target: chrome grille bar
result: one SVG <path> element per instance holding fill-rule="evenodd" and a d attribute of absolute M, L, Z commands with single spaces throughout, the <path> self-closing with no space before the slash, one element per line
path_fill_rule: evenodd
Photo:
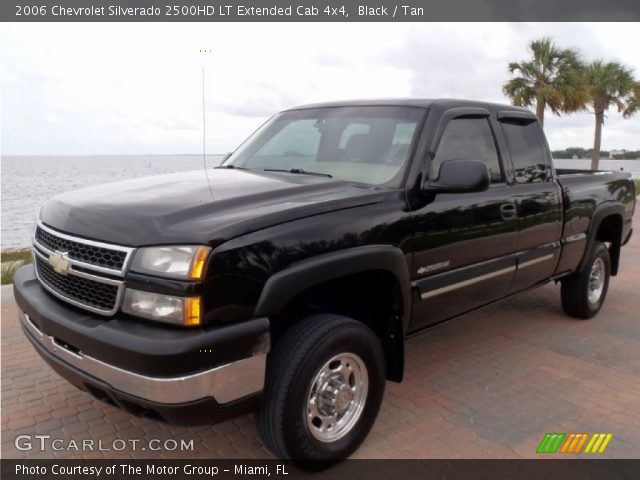
<path fill-rule="evenodd" d="M 101 315 L 110 316 L 116 313 L 120 306 L 124 290 L 124 275 L 133 256 L 134 248 L 93 241 L 55 231 L 38 221 L 33 237 L 33 250 L 35 258 L 35 272 L 40 283 L 49 293 L 70 304 Z M 76 244 L 80 246 L 85 245 L 125 253 L 121 269 L 109 268 L 85 262 L 69 256 L 69 252 L 54 251 L 37 240 L 36 233 L 38 228 L 53 236 Z M 65 257 L 69 263 L 68 270 L 63 273 L 59 273 L 54 269 L 50 259 L 52 255 L 65 253 Z M 106 294 L 104 308 L 97 308 L 103 306 L 96 298 L 104 299 L 101 295 L 96 295 L 95 291 Z M 116 288 L 115 297 L 111 299 L 113 292 L 108 286 Z M 47 269 L 41 270 L 44 264 Z M 93 283 L 97 284 L 94 291 Z"/>
<path fill-rule="evenodd" d="M 37 230 L 40 229 L 49 234 L 60 239 L 78 244 L 79 245 L 109 250 L 124 253 L 125 257 L 123 262 L 121 268 L 109 268 L 80 260 L 69 254 L 69 260 L 73 265 L 107 274 L 123 277 L 132 258 L 134 248 L 100 242 L 73 236 L 56 231 L 45 225 L 39 220 L 33 236 L 33 244 L 41 250 L 49 255 L 53 254 L 54 250 L 43 244 L 37 238 Z"/>

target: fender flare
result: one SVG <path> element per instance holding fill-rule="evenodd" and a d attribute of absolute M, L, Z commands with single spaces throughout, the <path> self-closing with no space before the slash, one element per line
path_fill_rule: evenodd
<path fill-rule="evenodd" d="M 621 221 L 624 221 L 624 206 L 618 203 L 612 204 L 611 203 L 602 205 L 596 208 L 592 216 L 592 220 L 587 233 L 587 242 L 583 256 L 576 270 L 577 272 L 581 272 L 585 267 L 586 262 L 596 240 L 597 233 L 604 219 L 608 217 L 616 215 L 620 217 Z M 612 242 L 612 249 L 617 251 L 612 251 L 612 272 L 617 273 L 620 247 L 623 239 L 621 238 L 616 242 Z"/>
<path fill-rule="evenodd" d="M 386 245 L 371 245 L 352 248 L 320 255 L 294 264 L 287 268 L 272 275 L 267 281 L 262 291 L 255 310 L 254 317 L 269 317 L 282 311 L 290 301 L 305 290 L 318 284 L 352 274 L 370 271 L 386 271 L 395 276 L 400 287 L 402 299 L 402 315 L 391 318 L 388 326 L 389 337 L 381 338 L 387 359 L 387 379 L 398 382 L 402 381 L 404 370 L 404 338 L 411 316 L 411 284 L 405 254 L 398 248 Z"/>
<path fill-rule="evenodd" d="M 408 268 L 404 253 L 399 248 L 386 245 L 370 245 L 350 248 L 317 256 L 309 259 L 298 262 L 274 274 L 268 279 L 263 288 L 254 313 L 254 317 L 269 317 L 282 311 L 289 301 L 305 290 L 318 284 L 352 274 L 375 270 L 389 271 L 397 279 L 401 289 L 403 312 L 403 328 L 405 332 L 411 315 L 411 286 Z"/>

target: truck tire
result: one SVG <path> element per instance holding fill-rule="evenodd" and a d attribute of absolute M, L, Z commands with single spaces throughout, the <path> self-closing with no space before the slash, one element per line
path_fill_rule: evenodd
<path fill-rule="evenodd" d="M 292 327 L 276 344 L 268 359 L 264 395 L 258 414 L 258 426 L 265 445 L 279 457 L 291 459 L 297 466 L 310 470 L 320 470 L 346 458 L 355 451 L 364 440 L 376 419 L 384 394 L 386 374 L 384 350 L 378 337 L 366 325 L 352 319 L 332 314 L 318 314 L 306 318 Z"/>
<path fill-rule="evenodd" d="M 610 275 L 610 258 L 608 250 L 602 242 L 595 242 L 587 263 L 581 272 L 577 272 L 563 279 L 561 283 L 561 296 L 563 309 L 568 315 L 582 319 L 589 319 L 596 315 L 602 307 L 607 293 Z"/>

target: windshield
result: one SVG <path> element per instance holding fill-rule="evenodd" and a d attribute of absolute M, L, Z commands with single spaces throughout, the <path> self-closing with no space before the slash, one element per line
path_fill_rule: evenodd
<path fill-rule="evenodd" d="M 256 170 L 276 170 L 296 174 L 321 174 L 344 180 L 375 185 L 389 184 L 395 186 L 399 185 L 419 123 L 424 113 L 422 109 L 406 107 L 370 106 L 354 107 L 332 107 L 286 111 L 275 116 L 266 123 L 223 163 L 223 167 Z"/>

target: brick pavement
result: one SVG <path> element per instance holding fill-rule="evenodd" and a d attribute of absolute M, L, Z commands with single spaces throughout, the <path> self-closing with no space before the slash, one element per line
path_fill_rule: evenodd
<path fill-rule="evenodd" d="M 545 432 L 611 432 L 615 435 L 602 457 L 617 458 L 636 458 L 640 457 L 640 298 L 636 286 L 640 284 L 640 234 L 623 249 L 621 274 L 611 281 L 607 302 L 598 317 L 588 322 L 568 318 L 561 310 L 558 286 L 551 284 L 504 301 L 496 305 L 445 324 L 408 341 L 405 383 L 389 383 L 378 421 L 355 458 L 534 458 L 537 446 Z M 187 428 L 169 426 L 149 419 L 133 417 L 70 386 L 45 365 L 21 333 L 16 316 L 16 306 L 6 297 L 2 303 L 2 458 L 270 458 L 258 436 L 252 414 L 216 425 Z M 195 440 L 193 452 L 134 450 L 128 448 L 120 452 L 74 451 L 16 451 L 13 439 L 19 434 L 45 434 L 78 442 L 88 438 L 110 447 L 115 438 Z"/>

